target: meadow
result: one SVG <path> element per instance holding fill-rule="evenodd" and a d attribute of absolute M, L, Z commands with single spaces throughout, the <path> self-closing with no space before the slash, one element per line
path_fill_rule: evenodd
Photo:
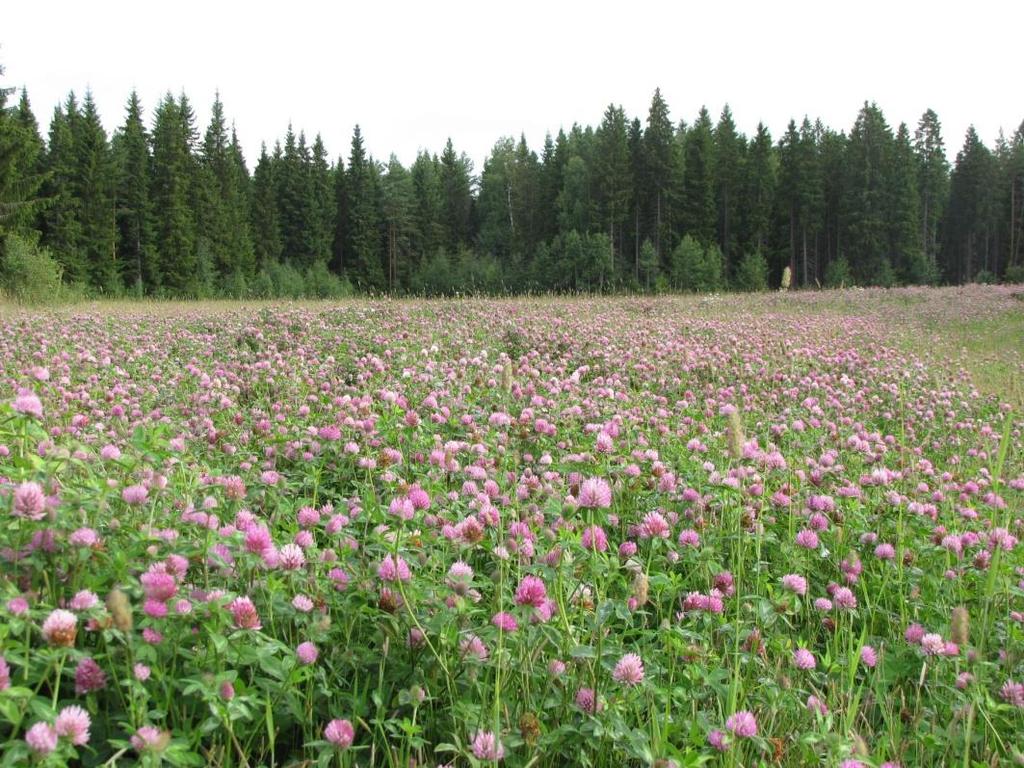
<path fill-rule="evenodd" d="M 553 766 L 989 766 L 1024 764 L 1024 287 L 970 286 L 688 297 L 351 301 L 332 303 L 111 303 L 38 310 L 0 309 L 0 766 Z"/>

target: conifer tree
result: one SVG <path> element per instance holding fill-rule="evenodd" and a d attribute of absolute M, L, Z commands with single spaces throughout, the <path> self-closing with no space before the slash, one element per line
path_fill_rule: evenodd
<path fill-rule="evenodd" d="M 264 143 L 253 175 L 252 188 L 251 229 L 253 234 L 254 272 L 261 272 L 277 262 L 281 258 L 282 245 L 276 197 L 275 169 L 273 160 Z"/>
<path fill-rule="evenodd" d="M 275 170 L 275 198 L 278 208 L 278 218 L 281 234 L 283 260 L 302 271 L 312 265 L 314 248 L 312 226 L 313 192 L 310 173 L 310 159 L 303 132 L 297 138 L 290 125 L 286 134 L 282 157 Z"/>
<path fill-rule="evenodd" d="M 230 144 L 228 150 L 228 161 L 226 191 L 227 220 L 229 237 L 228 244 L 234 266 L 235 274 L 247 279 L 254 275 L 255 259 L 253 237 L 250 218 L 252 203 L 252 183 L 236 130 L 232 127 Z"/>
<path fill-rule="evenodd" d="M 225 117 L 222 103 L 218 93 L 212 106 L 210 123 L 204 137 L 200 156 L 198 182 L 200 203 L 198 209 L 198 236 L 211 257 L 218 281 L 224 283 L 236 270 L 233 233 L 229 208 L 232 204 L 234 177 Z"/>
<path fill-rule="evenodd" d="M 414 205 L 414 193 L 412 176 L 392 153 L 382 182 L 381 201 L 381 212 L 385 230 L 385 259 L 387 267 L 386 284 L 390 292 L 409 287 L 411 274 L 420 265 L 412 260 L 410 247 L 413 239 Z"/>
<path fill-rule="evenodd" d="M 611 270 L 613 274 L 631 266 L 623 257 L 625 246 L 624 232 L 632 212 L 633 180 L 626 114 L 621 106 L 608 105 L 596 136 L 596 151 L 594 179 L 599 218 L 610 245 Z"/>
<path fill-rule="evenodd" d="M 86 284 L 88 280 L 88 264 L 82 248 L 81 202 L 77 195 L 76 183 L 77 167 L 74 142 L 75 132 L 72 128 L 81 118 L 77 100 L 72 91 L 62 106 L 56 107 L 50 124 L 48 145 L 44 163 L 46 177 L 41 192 L 47 203 L 40 219 L 44 245 L 48 247 L 62 268 L 64 279 L 70 283 Z"/>
<path fill-rule="evenodd" d="M 715 241 L 717 216 L 713 170 L 713 132 L 710 114 L 702 107 L 697 120 L 685 136 L 685 154 L 683 196 L 681 206 L 682 232 L 691 236 L 706 247 Z"/>
<path fill-rule="evenodd" d="M 143 120 L 143 109 L 137 93 L 133 91 L 128 100 L 124 125 L 112 140 L 112 149 L 115 178 L 116 247 L 122 281 L 129 291 L 139 294 L 153 290 L 159 285 L 159 270 L 155 260 L 152 213 L 149 195 L 149 173 L 150 167 L 149 138 Z"/>
<path fill-rule="evenodd" d="M 848 257 L 853 275 L 859 283 L 870 285 L 888 285 L 893 281 L 894 275 L 890 257 L 889 234 L 889 218 L 890 190 L 889 171 L 893 156 L 893 135 L 881 111 L 876 105 L 865 103 L 850 134 L 847 166 L 848 180 L 844 202 L 844 252 Z"/>
<path fill-rule="evenodd" d="M 770 133 L 763 123 L 759 123 L 754 139 L 750 143 L 742 181 L 742 196 L 739 208 L 742 227 L 741 244 L 746 252 L 766 253 L 772 218 L 776 177 L 776 165 Z"/>
<path fill-rule="evenodd" d="M 331 261 L 333 240 L 335 228 L 335 212 L 336 208 L 332 174 L 326 149 L 320 134 L 316 134 L 313 144 L 310 159 L 309 178 L 311 202 L 310 223 L 311 233 L 310 242 L 313 262 L 326 265 Z"/>
<path fill-rule="evenodd" d="M 152 204 L 155 238 L 158 254 L 160 273 L 159 285 L 167 294 L 175 296 L 198 296 L 203 289 L 196 246 L 196 224 L 193 210 L 194 174 L 194 161 L 192 150 L 195 143 L 194 116 L 184 96 L 177 102 L 169 92 L 157 107 L 152 134 L 152 167 L 150 197 Z"/>
<path fill-rule="evenodd" d="M 87 266 L 87 278 L 90 285 L 105 292 L 117 292 L 119 279 L 114 247 L 115 227 L 113 185 L 114 178 L 109 145 L 106 133 L 102 126 L 92 94 L 87 90 L 79 120 L 72 123 L 75 173 L 73 190 L 79 202 L 81 229 L 81 252 Z"/>
<path fill-rule="evenodd" d="M 472 163 L 465 154 L 456 155 L 451 139 L 449 138 L 440 158 L 441 166 L 441 182 L 444 216 L 444 244 L 451 253 L 456 252 L 470 243 L 472 208 Z"/>
<path fill-rule="evenodd" d="M 421 152 L 417 156 L 411 171 L 414 198 L 412 250 L 418 260 L 422 261 L 433 257 L 442 246 L 444 240 L 443 215 L 443 200 L 438 159 L 425 152 Z"/>
<path fill-rule="evenodd" d="M 378 204 L 379 178 L 375 162 L 366 154 L 360 129 L 357 124 L 354 131 L 347 171 L 346 184 L 348 199 L 348 217 L 345 273 L 354 285 L 364 290 L 380 291 L 387 287 L 382 262 L 382 247 Z"/>
<path fill-rule="evenodd" d="M 646 194 L 645 205 L 647 210 L 645 236 L 649 236 L 660 261 L 665 248 L 670 247 L 671 211 L 673 205 L 672 184 L 677 172 L 678 155 L 675 150 L 675 133 L 669 114 L 668 106 L 661 94 L 660 89 L 656 89 L 651 104 L 643 137 L 643 185 Z"/>
<path fill-rule="evenodd" d="M 919 216 L 920 248 L 928 265 L 929 273 L 938 269 L 940 242 L 939 226 L 948 203 L 949 191 L 949 165 L 941 132 L 941 124 L 935 112 L 929 108 L 920 119 L 914 135 L 914 151 L 917 163 L 917 183 L 919 202 Z"/>
<path fill-rule="evenodd" d="M 17 108 L 8 107 L 8 98 L 14 90 L 0 85 L 0 249 L 5 232 L 30 233 L 34 217 L 40 206 L 39 190 L 43 180 L 43 144 L 35 118 L 28 100 L 27 92 L 23 88 Z M 0 76 L 4 71 L 0 65 Z"/>
<path fill-rule="evenodd" d="M 971 282 L 983 271 L 989 270 L 993 259 L 994 213 L 993 191 L 996 169 L 992 152 L 983 144 L 972 124 L 968 129 L 963 146 L 957 156 L 950 183 L 950 196 L 947 218 L 944 229 L 945 243 L 942 253 L 947 278 L 956 282 Z"/>
<path fill-rule="evenodd" d="M 892 161 L 888 170 L 889 180 L 889 202 L 888 211 L 890 259 L 896 271 L 899 282 L 915 284 L 934 282 L 937 277 L 929 269 L 922 247 L 919 229 L 919 205 L 917 168 L 908 128 L 905 123 L 900 123 L 893 146 Z"/>
<path fill-rule="evenodd" d="M 739 205 L 741 198 L 741 182 L 745 148 L 743 138 L 737 133 L 733 117 L 728 105 L 726 105 L 714 130 L 714 143 L 713 160 L 715 195 L 717 210 L 717 239 L 727 265 L 726 270 L 730 274 L 734 266 L 738 236 Z"/>

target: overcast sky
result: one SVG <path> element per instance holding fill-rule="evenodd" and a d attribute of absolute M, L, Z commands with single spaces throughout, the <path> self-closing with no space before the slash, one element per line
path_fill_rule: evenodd
<path fill-rule="evenodd" d="M 741 130 L 750 135 L 762 119 L 777 140 L 790 118 L 808 114 L 847 132 L 864 100 L 876 100 L 893 127 L 906 120 L 912 129 L 926 107 L 938 112 L 951 159 L 971 122 L 990 147 L 1001 126 L 1009 136 L 1024 118 L 1019 38 L 1024 20 L 1024 3 L 1014 0 L 949 3 L 888 0 L 781 2 L 575 2 L 520 0 L 513 2 L 241 2 L 177 0 L 173 2 L 31 1 L 5 3 L 0 31 L 0 56 L 6 85 L 26 86 L 44 132 L 55 105 L 72 89 L 80 94 L 90 87 L 108 131 L 121 124 L 128 92 L 138 89 L 150 120 L 157 99 L 168 90 L 190 96 L 203 130 L 217 89 L 253 166 L 261 144 L 283 136 L 289 122 L 310 137 L 320 131 L 332 156 L 347 155 L 353 126 L 359 122 L 369 151 L 384 161 L 392 151 L 408 165 L 421 147 L 439 152 L 448 136 L 480 166 L 498 136 L 524 134 L 538 153 L 545 134 L 578 123 L 597 125 L 608 102 L 624 105 L 628 115 L 645 119 L 652 92 L 660 85 L 674 119 L 691 121 L 704 104 L 716 118 L 727 101 Z"/>

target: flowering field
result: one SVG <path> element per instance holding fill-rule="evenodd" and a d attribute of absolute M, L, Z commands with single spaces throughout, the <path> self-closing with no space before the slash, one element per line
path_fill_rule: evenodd
<path fill-rule="evenodd" d="M 1020 302 L 1010 288 L 974 288 L 700 298 L 345 303 L 332 305 L 114 305 L 43 314 L 6 312 L 0 323 L 0 765 L 363 766 L 689 766 L 693 765 L 988 766 L 1024 760 L 1024 431 L 1018 390 L 1024 357 Z"/>

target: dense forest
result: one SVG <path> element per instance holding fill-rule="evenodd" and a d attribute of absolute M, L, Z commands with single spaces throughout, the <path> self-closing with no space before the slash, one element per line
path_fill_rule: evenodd
<path fill-rule="evenodd" d="M 457 291 L 754 290 L 777 284 L 788 265 L 794 286 L 913 284 L 1024 279 L 1024 125 L 989 149 L 971 127 L 950 168 L 937 114 L 927 110 L 914 127 L 890 127 L 878 105 L 866 102 L 848 132 L 805 118 L 774 138 L 763 124 L 749 137 L 738 131 L 728 105 L 716 119 L 705 108 L 690 122 L 674 119 L 659 90 L 642 120 L 611 104 L 596 127 L 575 125 L 546 138 L 538 153 L 522 138 L 500 137 L 480 170 L 449 141 L 439 154 L 422 152 L 408 168 L 393 156 L 385 163 L 368 154 L 358 125 L 346 154 L 333 159 L 320 137 L 293 131 L 261 152 L 251 171 L 219 97 L 204 132 L 186 95 L 167 94 L 149 115 L 134 92 L 127 100 L 122 125 L 108 137 L 91 94 L 71 95 L 54 110 L 48 133 L 42 136 L 27 93 L 0 89 L 0 237 L 59 265 L 63 282 L 89 295 L 217 296 L 334 295 L 348 291 L 443 294 Z M 22 269 L 12 256 L 5 268 Z"/>

